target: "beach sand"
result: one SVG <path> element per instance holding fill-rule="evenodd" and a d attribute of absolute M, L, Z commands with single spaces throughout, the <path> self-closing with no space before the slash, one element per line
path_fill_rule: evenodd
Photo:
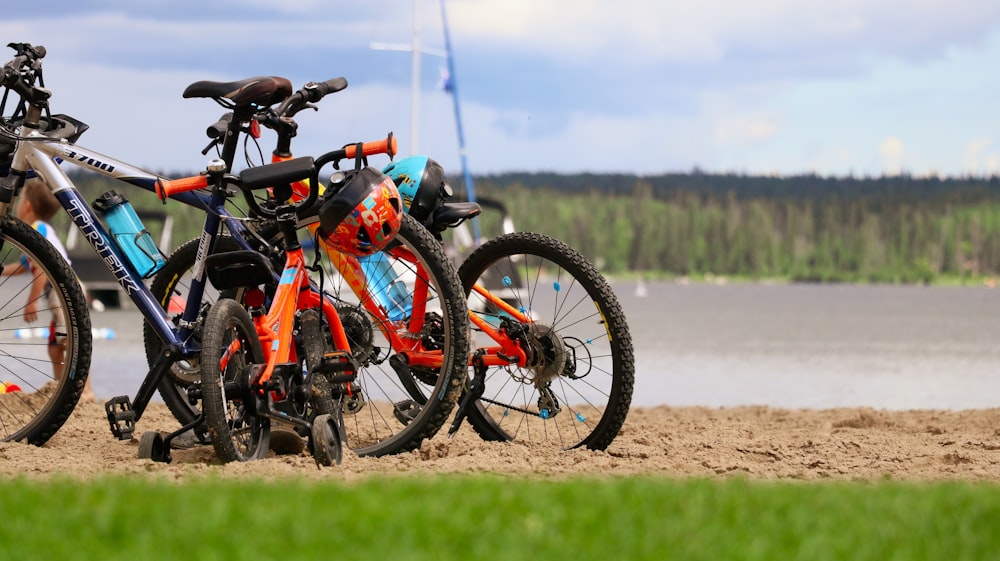
<path fill-rule="evenodd" d="M 138 439 L 145 430 L 171 431 L 178 426 L 163 404 L 153 403 L 146 411 L 131 442 L 113 438 L 101 403 L 81 403 L 69 421 L 45 446 L 37 447 L 19 443 L 0 443 L 0 473 L 7 477 L 47 478 L 52 477 L 91 478 L 113 475 L 162 478 L 180 481 L 204 476 L 269 479 L 286 477 L 351 481 L 373 476 L 419 476 L 429 474 L 492 474 L 504 477 L 647 476 L 675 478 L 741 477 L 764 480 L 945 480 L 1000 481 L 1000 409 L 957 411 L 886 411 L 863 408 L 819 410 L 791 410 L 766 407 L 709 408 L 665 406 L 633 409 L 617 439 L 604 451 L 576 450 L 564 451 L 513 443 L 485 443 L 466 425 L 450 440 L 443 432 L 411 453 L 379 458 L 360 458 L 346 450 L 341 466 L 319 468 L 309 454 L 273 456 L 258 462 L 219 464 L 210 445 L 173 451 L 171 464 L 137 459 Z"/>

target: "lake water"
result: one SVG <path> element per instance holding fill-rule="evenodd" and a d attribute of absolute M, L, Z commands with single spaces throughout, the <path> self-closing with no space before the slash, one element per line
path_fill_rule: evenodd
<path fill-rule="evenodd" d="M 642 407 L 662 404 L 711 406 L 764 405 L 793 408 L 864 406 L 889 409 L 959 409 L 1000 407 L 1000 290 L 972 287 L 954 287 L 738 284 L 734 285 L 647 283 L 644 297 L 638 296 L 635 283 L 621 283 L 614 287 L 625 309 L 636 350 L 637 371 L 633 404 Z M 115 339 L 96 340 L 91 380 L 95 393 L 102 397 L 125 394 L 133 396 L 147 370 L 142 347 L 141 317 L 133 311 L 107 311 L 91 315 L 95 327 L 115 330 Z"/>

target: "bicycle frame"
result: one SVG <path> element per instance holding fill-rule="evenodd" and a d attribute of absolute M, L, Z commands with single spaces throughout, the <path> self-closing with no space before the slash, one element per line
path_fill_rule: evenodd
<path fill-rule="evenodd" d="M 344 278 L 367 311 L 380 320 L 379 325 L 386 337 L 392 341 L 395 348 L 406 353 L 408 365 L 439 369 L 443 361 L 440 352 L 423 350 L 419 347 L 420 339 L 404 340 L 396 331 L 384 328 L 391 323 L 386 313 L 373 299 L 366 297 L 365 287 L 368 282 L 357 259 L 341 253 L 325 244 L 320 236 L 319 241 L 331 263 Z M 527 366 L 528 357 L 520 342 L 508 335 L 505 330 L 496 328 L 470 310 L 469 317 L 472 324 L 479 328 L 499 345 L 482 348 L 478 358 L 470 354 L 469 365 L 476 366 L 477 359 L 485 367 L 510 365 Z M 413 292 L 413 312 L 407 323 L 409 333 L 419 333 L 425 317 L 428 285 L 418 273 Z M 531 318 L 508 304 L 478 283 L 472 289 L 519 323 L 526 324 L 532 323 Z M 299 196 L 303 191 L 308 192 L 309 185 L 299 183 L 293 191 Z M 387 250 L 397 258 L 407 259 L 406 253 L 398 250 Z M 314 238 L 319 225 L 311 224 L 308 228 Z M 274 156 L 271 161 L 276 162 L 291 158 Z"/>
<path fill-rule="evenodd" d="M 527 365 L 527 355 L 519 342 L 507 335 L 505 331 L 492 326 L 487 321 L 470 310 L 468 319 L 496 342 L 497 346 L 482 348 L 482 364 L 486 366 Z M 379 326 L 393 323 L 386 317 L 386 311 L 370 298 L 365 297 L 366 278 L 359 262 L 355 258 L 341 253 L 325 244 L 321 237 L 320 242 L 332 264 L 343 277 L 367 310 L 380 320 Z M 404 341 L 397 332 L 383 328 L 383 331 L 398 349 L 405 349 L 409 365 L 440 369 L 442 358 L 439 351 L 425 351 L 419 348 L 419 340 Z M 408 321 L 408 332 L 418 334 L 425 318 L 428 286 L 419 273 L 413 291 L 413 312 Z M 489 291 L 483 286 L 478 284 L 472 289 L 521 324 L 532 324 L 532 319 Z M 396 250 L 387 251 L 400 259 L 409 260 L 407 252 Z M 314 235 L 318 225 L 310 225 L 309 229 Z M 474 357 L 470 356 L 469 365 L 474 366 Z"/>
<path fill-rule="evenodd" d="M 407 365 L 438 369 L 442 366 L 443 358 L 440 350 L 428 351 L 422 349 L 420 336 L 426 317 L 429 288 L 425 275 L 420 274 L 420 266 L 409 253 L 400 249 L 391 249 L 386 251 L 395 257 L 413 263 L 417 272 L 413 295 L 413 307 L 411 313 L 405 322 L 406 332 L 414 337 L 402 337 L 399 331 L 387 327 L 391 325 L 400 325 L 401 322 L 394 322 L 388 318 L 388 314 L 368 294 L 365 289 L 368 282 L 360 262 L 355 257 L 341 253 L 325 244 L 321 236 L 317 236 L 318 223 L 313 222 L 306 227 L 314 239 L 318 239 L 333 266 L 343 278 L 364 307 L 372 316 L 378 319 L 377 324 L 383 334 L 400 354 L 405 356 Z M 303 182 L 298 182 L 293 186 L 294 198 L 309 190 L 309 185 Z M 291 158 L 274 156 L 271 162 L 279 162 Z M 342 347 L 338 341 L 338 348 L 350 348 L 348 344 Z M 326 313 L 329 321 L 331 314 Z"/>
<path fill-rule="evenodd" d="M 386 250 L 393 256 L 412 263 L 417 272 L 413 295 L 413 307 L 410 316 L 401 322 L 395 322 L 389 319 L 385 310 L 372 299 L 365 290 L 368 282 L 361 264 L 355 257 L 343 254 L 329 247 L 320 239 L 320 243 L 323 247 L 332 265 L 345 280 L 366 311 L 379 320 L 377 323 L 383 333 L 399 353 L 406 355 L 408 365 L 440 368 L 442 361 L 441 351 L 426 351 L 421 348 L 419 334 L 423 327 L 426 317 L 429 286 L 425 275 L 420 274 L 420 266 L 409 253 L 399 249 Z M 414 334 L 413 338 L 401 337 L 399 331 L 387 328 L 392 325 L 399 325 L 403 323 L 407 333 Z M 307 227 L 314 238 L 318 225 L 312 224 Z"/>
<path fill-rule="evenodd" d="M 286 250 L 286 262 L 268 312 L 264 315 L 255 315 L 253 319 L 266 359 L 266 366 L 254 383 L 262 386 L 273 376 L 275 365 L 299 361 L 294 349 L 293 332 L 295 312 L 321 306 L 330 326 L 335 348 L 342 349 L 350 348 L 347 337 L 335 308 L 329 301 L 311 289 L 311 284 L 306 269 L 306 264 L 302 248 Z"/>
<path fill-rule="evenodd" d="M 511 364 L 522 366 L 527 364 L 527 355 L 518 341 L 508 336 L 505 330 L 496 328 L 480 316 L 470 310 L 470 321 L 500 345 L 492 347 L 483 347 L 482 364 L 486 366 L 505 366 Z M 521 324 L 528 324 L 532 322 L 531 318 L 513 307 L 480 284 L 476 284 L 473 288 L 474 292 L 481 295 L 487 302 L 495 306 Z M 474 364 L 470 359 L 470 365 Z"/>

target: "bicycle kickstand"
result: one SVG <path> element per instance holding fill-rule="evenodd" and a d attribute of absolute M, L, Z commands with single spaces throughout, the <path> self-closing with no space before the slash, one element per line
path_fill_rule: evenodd
<path fill-rule="evenodd" d="M 478 349 L 474 354 L 472 362 L 474 374 L 468 381 L 467 387 L 463 393 L 455 418 L 451 424 L 448 433 L 449 438 L 453 437 L 458 430 L 463 420 L 467 417 L 468 409 L 473 403 L 481 398 L 485 390 L 485 381 L 486 367 L 483 357 L 486 352 L 482 349 Z"/>

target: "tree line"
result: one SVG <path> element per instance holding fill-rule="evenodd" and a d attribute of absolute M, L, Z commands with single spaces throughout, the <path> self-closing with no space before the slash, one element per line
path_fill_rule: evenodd
<path fill-rule="evenodd" d="M 519 230 L 540 231 L 567 242 L 595 261 L 607 275 L 634 272 L 674 275 L 729 275 L 753 278 L 784 278 L 803 281 L 928 282 L 944 277 L 976 279 L 1000 274 L 1000 181 L 996 178 L 915 178 L 906 176 L 870 178 L 770 177 L 694 173 L 652 177 L 584 175 L 568 176 L 522 174 L 484 177 L 476 183 L 477 194 L 503 200 Z M 484 232 L 496 231 L 497 218 L 486 214 L 482 221 Z"/>
<path fill-rule="evenodd" d="M 941 178 L 900 176 L 827 178 L 814 175 L 779 177 L 694 172 L 641 177 L 623 174 L 507 174 L 475 177 L 477 195 L 502 201 L 518 230 L 543 232 L 570 244 L 595 262 L 605 274 L 682 275 L 693 276 L 718 275 L 810 281 L 929 282 L 945 278 L 977 279 L 1000 275 L 1000 177 Z M 169 212 L 174 218 L 174 246 L 201 233 L 204 212 L 176 203 L 161 204 L 155 196 L 97 175 L 81 173 L 72 177 L 90 201 L 110 188 L 126 194 L 137 208 Z M 500 232 L 500 213 L 485 210 L 479 224 L 488 237 Z M 461 178 L 452 180 L 462 199 Z M 157 238 L 158 224 L 147 224 Z"/>

